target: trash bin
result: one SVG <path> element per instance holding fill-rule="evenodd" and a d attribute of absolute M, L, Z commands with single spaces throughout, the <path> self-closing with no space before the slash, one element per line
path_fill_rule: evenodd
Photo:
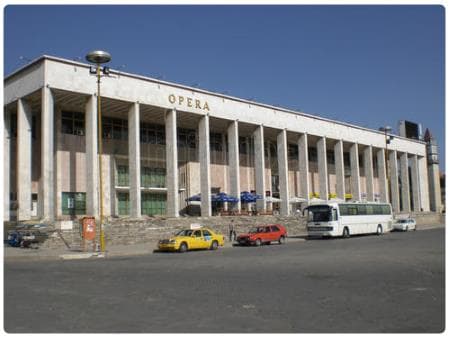
<path fill-rule="evenodd" d="M 84 217 L 82 220 L 82 236 L 84 240 L 94 240 L 96 236 L 96 226 L 95 217 Z"/>
<path fill-rule="evenodd" d="M 92 241 L 93 247 L 93 251 L 96 251 L 96 226 L 95 217 L 91 217 L 87 216 L 87 217 L 82 218 L 82 241 L 83 251 L 86 251 L 86 241 Z"/>

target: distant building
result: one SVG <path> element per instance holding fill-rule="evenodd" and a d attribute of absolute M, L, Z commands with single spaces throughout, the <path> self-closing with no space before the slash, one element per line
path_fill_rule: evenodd
<path fill-rule="evenodd" d="M 430 203 L 430 207 L 431 211 L 441 212 L 442 207 L 441 200 L 442 200 L 439 168 L 438 149 L 437 143 L 428 128 L 425 130 L 424 140 L 427 144 L 427 153 L 428 175 L 429 185 Z"/>
<path fill-rule="evenodd" d="M 256 102 L 142 76 L 110 70 L 110 77 L 102 77 L 102 180 L 99 179 L 97 145 L 97 85 L 86 64 L 44 55 L 4 79 L 4 202 L 5 219 L 63 219 L 99 214 L 99 186 L 102 181 L 104 215 L 136 217 L 158 215 L 177 217 L 189 208 L 188 198 L 201 193 L 200 209 L 203 216 L 210 216 L 215 206 L 210 197 L 211 193 L 224 192 L 238 198 L 243 191 L 254 192 L 262 197 L 256 206 L 260 212 L 271 206 L 265 202 L 265 197 L 280 198 L 279 209 L 282 216 L 292 212 L 291 201 L 316 197 L 391 202 L 396 213 L 430 211 L 430 195 L 432 208 L 436 210 L 435 164 L 427 165 L 427 157 L 434 159 L 434 147 L 427 154 L 427 146 L 423 141 L 396 136 L 388 143 L 383 132 Z M 239 202 L 226 207 L 238 211 L 246 205 Z"/>

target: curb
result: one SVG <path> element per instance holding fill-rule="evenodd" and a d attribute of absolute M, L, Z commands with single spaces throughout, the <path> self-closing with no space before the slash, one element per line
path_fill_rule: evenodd
<path fill-rule="evenodd" d="M 95 253 L 89 253 L 71 254 L 67 254 L 59 255 L 60 258 L 64 260 L 70 260 L 83 259 L 87 259 L 93 257 L 100 258 L 104 258 L 106 257 L 105 254 L 101 253 L 97 253 L 93 252 Z"/>

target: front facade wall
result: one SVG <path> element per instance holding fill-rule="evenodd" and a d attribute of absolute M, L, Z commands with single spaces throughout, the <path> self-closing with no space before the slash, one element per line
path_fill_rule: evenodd
<path fill-rule="evenodd" d="M 171 130 L 177 126 L 177 109 L 199 121 L 194 129 L 196 145 L 175 147 L 178 156 L 169 156 L 164 142 L 154 144 L 142 140 L 142 128 L 132 134 L 137 143 L 130 147 L 128 136 L 104 138 L 102 162 L 103 216 L 139 216 L 164 214 L 168 211 L 173 216 L 191 211 L 191 203 L 186 201 L 191 195 L 223 192 L 230 193 L 229 187 L 281 199 L 281 214 L 288 214 L 293 210 L 287 200 L 295 197 L 328 199 L 342 196 L 348 200 L 382 200 L 385 192 L 379 190 L 387 179 L 379 176 L 379 152 L 384 146 L 384 136 L 377 132 L 322 119 L 275 110 L 267 106 L 247 103 L 238 99 L 220 98 L 210 93 L 190 91 L 179 86 L 155 82 L 134 76 L 123 76 L 119 87 L 116 79 L 105 79 L 101 93 L 108 99 L 125 100 L 130 108 L 124 113 L 115 113 L 114 118 L 129 128 L 133 117 L 139 121 L 140 109 L 146 105 L 173 112 L 170 128 L 165 127 L 166 120 L 158 121 L 159 128 L 176 137 Z M 54 147 L 54 171 L 49 176 L 54 182 L 54 212 L 57 219 L 80 217 L 86 214 L 98 216 L 98 207 L 94 207 L 98 197 L 97 154 L 90 149 L 96 146 L 96 111 L 95 82 L 79 64 L 68 68 L 66 63 L 46 59 L 40 67 L 32 67 L 24 76 L 23 81 L 31 81 L 30 88 L 39 85 L 40 74 L 44 74 L 50 90 L 41 90 L 41 107 L 47 114 L 32 109 L 25 98 L 14 103 L 12 92 L 17 91 L 18 73 L 6 82 L 5 96 L 11 103 L 5 113 L 10 117 L 5 152 L 9 150 L 9 161 L 24 163 L 20 170 L 31 167 L 28 174 L 13 168 L 8 172 L 7 189 L 12 201 L 22 206 L 6 214 L 10 219 L 14 212 L 23 219 L 41 216 L 34 213 L 32 204 L 49 178 L 42 179 L 41 162 L 45 157 L 41 150 L 43 127 L 32 135 L 23 132 L 33 123 L 38 126 L 53 126 L 53 131 L 45 134 L 46 140 L 54 136 L 54 145 L 47 143 Z M 429 210 L 428 183 L 423 183 L 425 144 L 396 137 L 389 147 L 404 158 L 402 170 L 407 174 L 408 155 L 417 157 L 418 195 L 409 197 L 405 185 L 403 197 L 406 206 L 410 197 L 420 201 L 422 210 Z M 210 144 L 210 116 L 216 120 L 233 121 L 233 133 L 227 127 L 220 131 L 214 130 L 215 136 L 221 138 L 222 147 L 217 149 Z M 232 137 L 237 146 L 238 179 L 230 179 L 230 162 L 227 137 Z M 71 95 L 84 98 L 82 108 L 74 109 L 58 96 L 61 89 L 70 91 Z M 253 124 L 255 131 L 245 136 L 238 131 L 240 123 Z M 200 210 L 201 215 L 208 215 L 215 206 L 203 201 Z M 174 187 L 167 185 L 167 170 L 178 174 Z M 258 150 L 263 152 L 264 169 L 256 168 Z M 265 137 L 265 125 L 278 130 L 276 136 Z M 266 203 L 259 210 L 280 208 L 277 203 Z M 399 199 L 398 186 L 391 186 L 390 191 Z M 306 166 L 302 164 L 305 144 L 308 161 Z M 18 180 L 18 176 L 30 175 L 30 181 Z M 393 174 L 395 167 L 393 157 L 388 161 Z M 395 185 L 396 175 L 391 174 L 390 185 Z M 11 128 L 12 120 L 17 120 L 15 133 Z M 136 160 L 130 161 L 129 153 L 135 154 Z M 345 150 L 342 146 L 343 137 L 347 137 Z M 42 102 L 52 92 L 51 101 Z M 264 182 L 264 188 L 259 187 L 257 182 Z M 173 197 L 167 198 L 169 187 Z M 23 151 L 31 142 L 30 151 Z M 260 121 L 251 120 L 257 114 Z M 337 170 L 335 161 L 341 161 Z M 243 204 L 242 209 L 252 208 Z M 107 108 L 104 117 L 109 118 Z M 141 210 L 134 206 L 138 202 Z"/>

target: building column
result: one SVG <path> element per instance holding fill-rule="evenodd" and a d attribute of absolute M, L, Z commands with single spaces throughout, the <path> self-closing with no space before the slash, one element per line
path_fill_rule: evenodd
<path fill-rule="evenodd" d="M 38 216 L 42 219 L 50 221 L 54 220 L 55 216 L 55 187 L 54 144 L 54 104 L 53 95 L 49 87 L 45 86 L 42 89 L 41 125 L 41 175 L 39 185 L 38 203 L 39 205 L 38 212 L 39 210 Z"/>
<path fill-rule="evenodd" d="M 279 174 L 280 194 L 281 201 L 280 204 L 280 210 L 281 216 L 289 216 L 289 196 L 288 163 L 288 156 L 287 151 L 288 146 L 287 141 L 287 133 L 286 128 L 278 133 L 277 138 L 277 148 L 278 170 Z"/>
<path fill-rule="evenodd" d="M 373 157 L 372 146 L 367 146 L 364 150 L 364 170 L 366 181 L 366 196 L 367 201 L 374 201 L 374 184 L 373 163 Z"/>
<path fill-rule="evenodd" d="M 385 150 L 386 149 L 382 148 L 377 151 L 377 158 L 378 180 L 378 184 L 379 188 L 380 200 L 381 202 L 388 203 L 389 202 L 387 177 L 386 166 Z"/>
<path fill-rule="evenodd" d="M 4 112 L 4 142 L 3 165 L 4 169 L 3 174 L 4 196 L 3 219 L 5 221 L 10 221 L 11 217 L 10 216 L 10 185 L 11 169 L 10 165 L 11 147 L 11 128 L 10 130 L 11 122 L 11 112 L 5 109 Z"/>
<path fill-rule="evenodd" d="M 225 165 L 224 167 L 223 178 L 224 185 L 223 186 L 223 190 L 224 192 L 228 192 L 230 191 L 229 184 L 229 165 L 227 147 L 227 139 L 226 135 L 222 132 L 222 160 Z M 225 202 L 224 205 L 224 209 L 227 210 L 227 202 Z"/>
<path fill-rule="evenodd" d="M 414 154 L 411 158 L 411 181 L 412 189 L 413 211 L 416 212 L 420 212 L 421 207 L 420 204 L 419 179 L 418 160 L 417 155 Z"/>
<path fill-rule="evenodd" d="M 394 150 L 389 152 L 389 166 L 390 182 L 391 202 L 393 210 L 395 213 L 399 213 L 400 211 L 399 193 L 398 180 L 398 171 L 397 156 L 397 152 Z"/>
<path fill-rule="evenodd" d="M 308 150 L 308 146 L 307 133 L 299 135 L 298 142 L 298 160 L 300 184 L 300 196 L 304 198 L 309 202 L 310 196 L 309 173 L 309 165 Z"/>
<path fill-rule="evenodd" d="M 335 144 L 334 149 L 335 160 L 336 182 L 336 194 L 338 199 L 341 199 L 345 201 L 345 178 L 344 163 L 343 146 L 343 142 L 344 141 L 340 140 Z"/>
<path fill-rule="evenodd" d="M 420 196 L 420 200 L 421 210 L 425 212 L 429 212 L 430 210 L 429 188 L 428 179 L 428 174 L 427 161 L 426 157 L 418 157 L 418 166 L 419 174 L 420 182 L 419 180 Z"/>
<path fill-rule="evenodd" d="M 166 144 L 166 175 L 167 197 L 167 208 L 166 215 L 169 217 L 179 217 L 179 204 L 178 161 L 177 129 L 177 113 L 175 109 L 166 111 L 165 122 Z"/>
<path fill-rule="evenodd" d="M 437 212 L 441 212 L 441 192 L 439 172 L 439 165 L 435 163 L 428 163 L 428 181 L 429 189 L 430 207 L 431 211 Z"/>
<path fill-rule="evenodd" d="M 17 182 L 17 199 L 18 203 L 17 216 L 17 221 L 25 220 L 29 220 L 31 216 L 31 179 L 32 169 L 31 165 L 32 151 L 31 135 L 32 131 L 32 118 L 31 109 L 28 103 L 23 98 L 18 100 L 17 113 L 17 168 L 16 172 Z"/>
<path fill-rule="evenodd" d="M 232 210 L 239 211 L 241 210 L 240 193 L 240 178 L 239 155 L 239 144 L 238 121 L 236 120 L 232 121 L 227 130 L 228 140 L 228 168 L 229 180 L 230 184 L 229 191 L 230 195 L 239 199 L 239 202 L 235 203 Z"/>
<path fill-rule="evenodd" d="M 400 160 L 401 186 L 401 191 L 402 207 L 402 211 L 404 212 L 408 212 L 408 214 L 411 210 L 410 203 L 410 192 L 409 183 L 408 160 L 408 154 L 403 152 L 400 156 Z"/>
<path fill-rule="evenodd" d="M 87 99 L 85 108 L 86 150 L 86 213 L 90 216 L 99 217 L 99 183 L 98 160 L 98 140 L 97 105 L 97 97 L 93 95 Z"/>
<path fill-rule="evenodd" d="M 129 184 L 130 188 L 129 192 L 130 210 L 130 217 L 135 218 L 141 217 L 141 177 L 140 144 L 140 106 L 138 102 L 133 103 L 128 112 L 128 145 L 129 149 L 128 153 L 129 175 Z"/>
<path fill-rule="evenodd" d="M 211 202 L 211 188 L 210 165 L 210 155 L 209 124 L 209 115 L 204 115 L 200 120 L 198 128 L 199 136 L 199 151 L 200 173 L 201 183 L 200 181 L 201 191 L 201 216 L 205 217 L 209 217 L 212 213 Z"/>
<path fill-rule="evenodd" d="M 321 137 L 317 142 L 317 158 L 318 162 L 319 184 L 319 191 L 320 199 L 328 200 L 328 181 L 327 162 L 326 141 L 326 137 Z"/>
<path fill-rule="evenodd" d="M 356 201 L 360 201 L 361 200 L 360 177 L 359 164 L 358 145 L 357 143 L 353 143 L 350 149 L 350 154 L 351 176 L 352 198 L 352 199 Z"/>
<path fill-rule="evenodd" d="M 256 206 L 258 211 L 266 212 L 265 193 L 266 189 L 265 182 L 265 167 L 264 144 L 264 127 L 260 124 L 253 133 L 254 143 L 255 167 L 255 183 L 256 193 L 264 198 L 256 200 Z"/>

